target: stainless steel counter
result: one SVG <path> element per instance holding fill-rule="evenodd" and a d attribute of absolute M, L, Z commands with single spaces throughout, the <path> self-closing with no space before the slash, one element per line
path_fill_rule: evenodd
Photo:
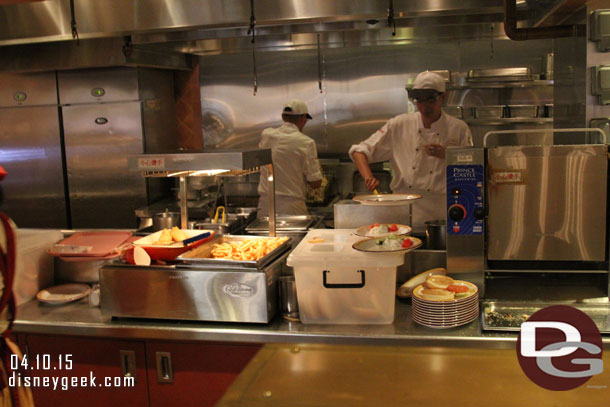
<path fill-rule="evenodd" d="M 438 330 L 424 327 L 412 322 L 410 302 L 397 301 L 394 324 L 387 325 L 307 325 L 296 322 L 289 322 L 277 316 L 268 324 L 242 324 L 125 319 L 113 319 L 102 316 L 99 308 L 92 308 L 84 301 L 65 305 L 53 306 L 31 301 L 19 307 L 13 330 L 20 333 L 55 334 L 115 338 L 202 341 L 250 342 L 263 343 L 304 343 L 397 346 L 437 346 L 505 349 L 514 348 L 517 335 L 512 332 L 481 332 L 479 320 L 461 327 L 444 330 Z M 604 336 L 604 349 L 610 349 L 610 337 Z"/>

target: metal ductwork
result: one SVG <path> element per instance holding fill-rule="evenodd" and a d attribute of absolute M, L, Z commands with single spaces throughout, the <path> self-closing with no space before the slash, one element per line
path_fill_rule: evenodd
<path fill-rule="evenodd" d="M 517 7 L 517 0 L 504 0 L 504 29 L 507 36 L 512 40 L 521 41 L 536 39 L 585 36 L 586 34 L 586 25 L 582 24 L 545 26 L 539 26 L 518 28 Z M 574 10 L 578 9 L 574 3 L 583 7 L 586 5 L 586 0 L 570 1 L 570 9 Z M 554 12 L 560 13 L 560 10 L 566 10 L 560 4 L 553 7 Z M 547 14 L 543 20 L 554 21 L 551 16 L 553 12 Z M 558 2 L 564 4 L 569 2 L 565 0 Z"/>

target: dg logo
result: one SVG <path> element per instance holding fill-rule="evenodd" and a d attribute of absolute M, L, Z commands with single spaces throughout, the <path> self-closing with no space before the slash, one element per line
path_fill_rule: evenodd
<path fill-rule="evenodd" d="M 548 390 L 563 391 L 573 389 L 585 384 L 592 376 L 603 373 L 602 348 L 602 338 L 599 330 L 591 318 L 578 309 L 569 306 L 555 305 L 539 310 L 521 325 L 521 329 L 517 343 L 517 354 L 520 365 L 525 374 L 536 384 Z"/>

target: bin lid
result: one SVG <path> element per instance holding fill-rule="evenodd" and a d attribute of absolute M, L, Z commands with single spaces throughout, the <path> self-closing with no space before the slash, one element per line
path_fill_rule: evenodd
<path fill-rule="evenodd" d="M 289 256 L 286 264 L 291 267 L 335 267 L 339 266 L 370 267 L 396 267 L 404 263 L 404 253 L 381 253 L 363 252 L 353 249 L 352 244 L 365 238 L 355 235 L 355 229 L 314 229 L 309 231 Z"/>

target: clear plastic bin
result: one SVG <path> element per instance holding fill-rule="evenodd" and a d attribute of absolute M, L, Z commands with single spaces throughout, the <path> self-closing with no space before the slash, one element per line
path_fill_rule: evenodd
<path fill-rule="evenodd" d="M 310 231 L 288 257 L 287 265 L 293 267 L 296 280 L 300 319 L 303 324 L 391 324 L 394 319 L 396 281 L 397 267 L 404 263 L 404 253 L 363 253 L 352 248 L 352 244 L 365 238 L 354 235 L 355 229 L 318 229 Z"/>
<path fill-rule="evenodd" d="M 60 230 L 30 229 L 16 229 L 16 264 L 15 277 L 13 289 L 15 295 L 17 306 L 34 298 L 39 290 L 53 285 L 54 281 L 54 261 L 53 257 L 47 253 L 48 249 L 64 237 Z"/>

